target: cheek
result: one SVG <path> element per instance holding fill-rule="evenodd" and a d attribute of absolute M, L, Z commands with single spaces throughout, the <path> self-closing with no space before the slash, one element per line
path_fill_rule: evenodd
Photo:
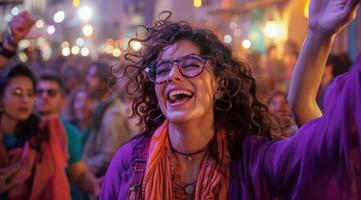
<path fill-rule="evenodd" d="M 159 104 L 161 104 L 165 102 L 166 100 L 166 98 L 164 94 L 164 87 L 160 86 L 156 86 L 155 89 L 155 93 Z"/>
<path fill-rule="evenodd" d="M 165 90 L 165 87 L 160 86 L 156 86 L 155 89 L 155 93 L 157 98 L 158 104 L 158 105 L 160 109 L 163 114 L 167 114 L 166 113 L 167 106 L 166 108 L 167 101 L 167 98 L 166 98 L 164 90 Z"/>
<path fill-rule="evenodd" d="M 19 102 L 16 98 L 12 98 L 10 95 L 6 95 L 3 100 L 2 102 L 2 106 L 5 108 L 11 109 L 14 106 Z"/>
<path fill-rule="evenodd" d="M 200 103 L 205 104 L 213 106 L 216 100 L 215 99 L 215 95 L 217 88 L 217 87 L 212 79 L 207 79 L 203 81 L 196 84 L 198 85 L 194 86 L 199 89 L 197 89 L 198 91 L 197 97 L 201 99 Z"/>
<path fill-rule="evenodd" d="M 30 107 L 34 106 L 35 102 L 35 100 L 37 99 L 33 98 L 29 100 Z"/>

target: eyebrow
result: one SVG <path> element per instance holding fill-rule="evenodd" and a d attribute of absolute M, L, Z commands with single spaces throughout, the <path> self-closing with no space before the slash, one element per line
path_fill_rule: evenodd
<path fill-rule="evenodd" d="M 168 59 L 161 59 L 161 58 L 154 60 L 158 62 L 161 61 L 167 61 L 171 60 L 172 61 L 177 60 L 181 58 L 183 58 L 189 56 L 195 55 L 196 56 L 202 56 L 200 54 L 194 53 L 190 53 L 192 54 L 187 54 L 183 56 L 179 57 L 175 59 L 172 58 Z"/>
<path fill-rule="evenodd" d="M 31 88 L 26 88 L 24 89 L 18 86 L 15 87 L 11 89 L 14 90 L 18 90 L 16 89 L 27 91 L 31 91 L 29 90 L 33 91 L 35 89 Z"/>

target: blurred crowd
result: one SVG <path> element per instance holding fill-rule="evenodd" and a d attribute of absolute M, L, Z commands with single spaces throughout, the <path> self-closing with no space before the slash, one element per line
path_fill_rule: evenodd
<path fill-rule="evenodd" d="M 262 101 L 268 105 L 268 109 L 275 115 L 275 118 L 280 126 L 280 130 L 274 130 L 274 138 L 284 138 L 290 136 L 297 130 L 297 126 L 292 116 L 292 113 L 287 101 L 287 94 L 291 78 L 299 54 L 300 46 L 299 48 L 295 42 L 289 41 L 281 45 L 282 47 L 281 55 L 277 45 L 269 45 L 265 54 L 261 54 L 254 52 L 249 53 L 247 58 L 252 67 L 253 73 L 256 79 L 257 87 L 257 95 Z M 353 63 L 346 52 L 339 54 L 330 54 L 327 60 L 321 84 L 316 97 L 318 105 L 323 112 L 323 104 L 325 95 L 329 86 L 335 78 L 335 77 L 348 71 L 349 71 Z"/>
<path fill-rule="evenodd" d="M 1 108 L 0 112 L 2 133 L 0 142 L 5 144 L 6 151 L 12 150 L 26 143 L 15 128 L 9 130 L 16 133 L 13 137 L 5 129 L 11 121 L 16 121 L 18 124 L 33 115 L 43 118 L 56 118 L 60 123 L 60 130 L 66 134 L 66 150 L 68 154 L 66 171 L 71 185 L 71 195 L 73 199 L 87 199 L 97 197 L 103 176 L 112 157 L 118 148 L 133 136 L 141 131 L 136 119 L 131 118 L 131 101 L 124 88 L 125 83 L 120 74 L 124 70 L 119 59 L 106 55 L 99 55 L 96 60 L 78 56 L 59 57 L 46 61 L 42 60 L 42 52 L 35 46 L 30 46 L 24 50 L 28 60 L 20 65 L 15 52 L 17 43 L 24 37 L 34 22 L 31 17 L 21 13 L 14 21 L 12 25 L 13 32 L 5 34 L 1 49 L 0 61 L 1 69 Z M 275 131 L 274 139 L 284 138 L 293 134 L 297 128 L 287 101 L 287 92 L 293 69 L 297 60 L 299 49 L 294 43 L 288 42 L 283 45 L 283 52 L 281 56 L 276 45 L 269 45 L 266 54 L 262 55 L 255 52 L 249 53 L 248 58 L 256 79 L 258 96 L 268 105 L 268 109 L 273 113 L 279 125 L 279 130 Z M 346 54 L 330 55 L 327 62 L 326 68 L 317 97 L 318 104 L 322 110 L 324 97 L 330 84 L 336 76 L 349 70 L 352 63 Z M 9 190 L 0 190 L 0 195 L 9 195 Z M 24 77 L 28 77 L 28 82 L 16 77 Z M 6 162 L 1 161 L 0 167 L 6 166 Z M 21 117 L 25 113 L 30 113 L 23 118 Z M 32 81 L 37 83 L 31 87 Z M 14 85 L 19 85 L 12 91 Z M 9 97 L 7 92 L 12 93 Z M 5 176 L 5 171 L 1 176 Z"/>

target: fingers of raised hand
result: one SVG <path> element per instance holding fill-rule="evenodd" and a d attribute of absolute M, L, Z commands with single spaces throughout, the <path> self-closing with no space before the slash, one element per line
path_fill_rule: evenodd
<path fill-rule="evenodd" d="M 26 36 L 27 32 L 28 33 L 35 22 L 35 21 L 30 14 L 26 12 L 23 12 L 18 15 L 14 17 L 10 25 L 11 30 L 14 37 L 16 37 L 16 39 L 21 39 Z"/>

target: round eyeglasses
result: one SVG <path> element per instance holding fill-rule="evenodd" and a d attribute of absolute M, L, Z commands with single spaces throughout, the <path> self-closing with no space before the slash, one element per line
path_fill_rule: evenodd
<path fill-rule="evenodd" d="M 195 54 L 190 54 L 185 56 L 184 56 L 175 60 L 160 60 L 154 61 L 151 63 L 149 65 L 145 70 L 147 72 L 149 79 L 153 82 L 157 84 L 161 84 L 168 80 L 169 78 L 169 73 L 170 73 L 172 68 L 173 68 L 174 63 L 178 63 L 177 64 L 178 69 L 183 77 L 189 78 L 193 78 L 201 74 L 204 70 L 206 62 L 209 57 L 207 56 L 203 56 Z"/>

